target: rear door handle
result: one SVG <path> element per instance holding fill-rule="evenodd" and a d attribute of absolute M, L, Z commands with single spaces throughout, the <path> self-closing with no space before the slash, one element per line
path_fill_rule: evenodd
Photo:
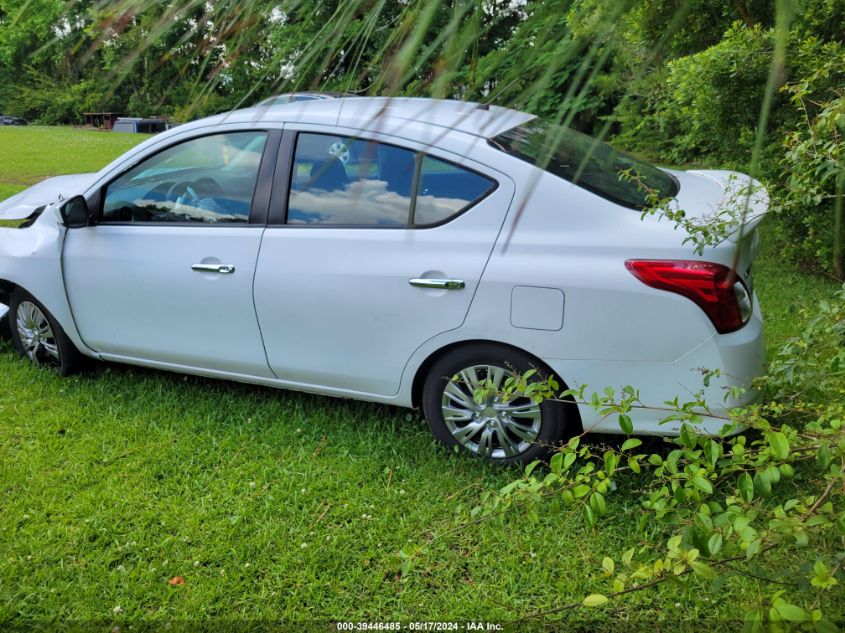
<path fill-rule="evenodd" d="M 418 278 L 409 279 L 409 284 L 415 287 L 440 289 L 457 290 L 462 289 L 466 286 L 464 280 L 454 279 L 440 279 Z"/>
<path fill-rule="evenodd" d="M 231 274 L 235 272 L 235 265 L 219 264 L 194 264 L 190 267 L 195 271 L 202 272 L 208 272 L 224 274 Z"/>

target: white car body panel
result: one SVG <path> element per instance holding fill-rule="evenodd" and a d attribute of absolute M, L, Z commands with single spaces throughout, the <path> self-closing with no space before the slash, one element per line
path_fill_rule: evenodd
<path fill-rule="evenodd" d="M 142 225 L 101 225 L 68 231 L 64 249 L 64 269 L 67 292 L 80 336 L 89 348 L 99 353 L 219 370 L 260 377 L 271 377 L 252 301 L 252 285 L 263 226 L 216 227 L 198 226 L 146 226 Z M 226 264 L 236 267 L 233 274 L 193 271 L 192 264 Z"/>
<path fill-rule="evenodd" d="M 744 384 L 762 370 L 762 321 L 756 300 L 752 320 L 736 332 L 718 335 L 704 312 L 685 297 L 645 286 L 624 267 L 625 259 L 698 259 L 680 231 L 664 218 L 645 218 L 490 146 L 485 139 L 532 118 L 508 109 L 428 100 L 358 98 L 294 103 L 235 112 L 187 124 L 147 140 L 97 173 L 50 179 L 0 204 L 0 220 L 25 219 L 42 205 L 47 207 L 28 229 L 0 228 L 0 281 L 24 287 L 45 305 L 84 355 L 175 371 L 405 406 L 415 405 L 415 382 L 427 360 L 447 346 L 472 341 L 497 341 L 523 349 L 543 361 L 570 387 L 589 385 L 588 391 L 634 385 L 647 407 L 632 414 L 638 433 L 673 433 L 677 427 L 657 425 L 666 401 L 702 390 L 700 367 L 724 371 L 705 392 L 715 417 L 705 417 L 704 430 L 718 431 L 727 408 L 746 402 L 723 401 L 724 387 Z M 495 177 L 500 188 L 465 214 L 438 228 L 413 230 L 272 227 L 100 226 L 66 230 L 57 219 L 60 199 L 82 194 L 91 199 L 116 176 L 160 149 L 195 136 L 226 131 L 281 128 L 355 134 L 425 151 Z M 717 212 L 721 200 L 744 181 L 729 171 L 673 172 L 681 182 L 678 204 L 694 216 Z M 699 259 L 731 266 L 739 248 L 741 276 L 746 277 L 756 249 L 754 229 L 769 204 L 763 193 L 749 201 L 751 222 L 740 236 L 706 249 Z M 408 286 L 408 277 L 441 275 L 465 280 L 462 291 L 424 290 Z M 584 430 L 618 432 L 616 419 L 601 419 L 590 407 L 579 406 Z M 234 264 L 238 273 L 230 276 L 192 272 L 190 265 L 205 261 Z"/>

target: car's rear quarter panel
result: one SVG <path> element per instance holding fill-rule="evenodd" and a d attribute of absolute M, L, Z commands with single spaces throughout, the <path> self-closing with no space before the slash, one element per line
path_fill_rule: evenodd
<path fill-rule="evenodd" d="M 691 301 L 679 295 L 647 287 L 629 273 L 624 264 L 628 258 L 695 259 L 694 251 L 668 222 L 642 217 L 639 212 L 621 207 L 551 175 L 523 168 L 518 160 L 506 170 L 517 183 L 517 193 L 499 239 L 489 261 L 461 333 L 467 339 L 493 339 L 519 347 L 542 359 L 570 388 L 588 385 L 588 392 L 631 385 L 639 389 L 643 403 L 656 409 L 665 408 L 664 401 L 678 396 L 681 401 L 690 400 L 704 387 L 701 368 L 731 370 L 745 375 L 713 381 L 705 396 L 717 411 L 723 411 L 724 386 L 745 381 L 760 371 L 761 357 L 759 307 L 753 322 L 735 334 L 718 335 L 703 311 Z M 514 326 L 511 318 L 514 287 L 556 288 L 564 293 L 562 327 L 556 330 Z M 604 420 L 588 407 L 580 407 L 584 428 L 613 432 L 619 428 L 615 419 Z M 648 432 L 673 432 L 672 426 L 657 427 L 658 410 L 635 412 L 638 430 Z M 703 258 L 729 264 L 734 249 L 729 245 L 705 254 Z M 710 420 L 707 429 L 714 432 L 721 428 L 722 420 Z M 529 313 L 536 306 L 521 306 L 521 313 Z M 544 309 L 542 301 L 535 308 Z"/>

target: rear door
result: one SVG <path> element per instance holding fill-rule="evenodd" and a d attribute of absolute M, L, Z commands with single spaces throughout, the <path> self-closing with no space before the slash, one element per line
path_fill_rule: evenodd
<path fill-rule="evenodd" d="M 278 378 L 295 383 L 383 396 L 397 394 L 403 369 L 414 351 L 430 338 L 461 326 L 513 197 L 514 185 L 506 176 L 467 161 L 457 164 L 456 157 L 426 153 L 424 148 L 378 136 L 368 140 L 313 126 L 307 130 L 286 130 L 280 158 L 267 229 L 262 242 L 255 279 L 255 303 L 270 367 Z"/>

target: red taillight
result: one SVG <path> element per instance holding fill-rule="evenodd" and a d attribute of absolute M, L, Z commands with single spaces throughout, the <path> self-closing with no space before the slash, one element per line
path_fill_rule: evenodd
<path fill-rule="evenodd" d="M 742 282 L 730 268 L 717 263 L 681 260 L 627 260 L 625 264 L 629 271 L 641 281 L 651 287 L 676 293 L 691 299 L 705 312 L 720 334 L 740 329 L 751 315 L 751 298 Z"/>

